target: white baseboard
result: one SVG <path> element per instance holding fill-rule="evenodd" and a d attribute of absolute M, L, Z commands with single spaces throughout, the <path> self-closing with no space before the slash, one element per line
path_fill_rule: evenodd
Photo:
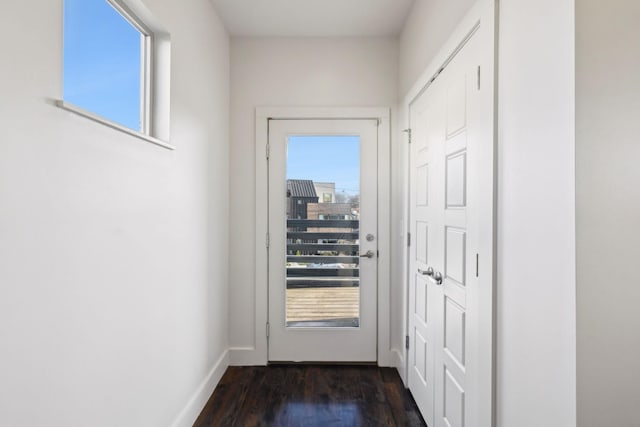
<path fill-rule="evenodd" d="M 266 366 L 268 362 L 266 354 L 264 354 L 253 347 L 235 347 L 229 349 L 230 357 L 230 366 Z"/>
<path fill-rule="evenodd" d="M 268 363 L 267 356 L 253 347 L 234 347 L 229 349 L 229 366 L 266 366 Z M 397 369 L 404 382 L 404 356 L 402 352 L 396 349 L 392 349 L 379 355 L 378 366 L 385 367 L 393 367 Z"/>
<path fill-rule="evenodd" d="M 405 356 L 402 351 L 396 349 L 392 349 L 393 357 L 394 362 L 393 365 L 397 370 L 406 388 L 407 384 L 406 375 Z"/>
<path fill-rule="evenodd" d="M 395 367 L 396 365 L 394 350 L 392 349 L 390 350 L 383 351 L 378 353 L 378 357 L 377 364 L 380 367 Z"/>
<path fill-rule="evenodd" d="M 176 418 L 172 426 L 175 427 L 191 427 L 203 409 L 223 375 L 229 365 L 229 350 L 225 350 L 224 352 L 216 362 L 206 377 L 197 389 L 185 407 Z"/>
<path fill-rule="evenodd" d="M 229 366 L 266 366 L 268 363 L 267 356 L 253 347 L 237 347 L 229 349 Z M 400 369 L 404 369 L 404 355 L 396 349 L 392 349 L 379 355 L 378 366 L 385 367 L 395 367 L 403 378 L 403 373 Z"/>

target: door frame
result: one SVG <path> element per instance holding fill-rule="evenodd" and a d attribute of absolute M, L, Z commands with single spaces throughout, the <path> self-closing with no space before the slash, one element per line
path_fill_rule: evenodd
<path fill-rule="evenodd" d="M 497 229 L 497 121 L 498 115 L 497 80 L 498 24 L 499 8 L 497 0 L 478 0 L 470 9 L 403 99 L 400 123 L 405 124 L 407 129 L 411 129 L 411 106 L 427 89 L 469 39 L 473 35 L 480 31 L 493 59 L 482 69 L 483 83 L 492 85 L 492 121 L 486 125 L 493 127 L 493 153 L 482 160 L 491 164 L 493 179 L 483 185 L 489 195 L 484 206 L 492 213 L 491 218 L 483 218 L 484 222 L 490 221 L 491 227 L 482 234 L 481 239 L 491 242 L 492 248 L 487 259 L 480 259 L 479 268 L 490 273 L 488 278 L 481 284 L 491 289 L 482 300 L 483 308 L 490 312 L 490 324 L 485 327 L 485 340 L 480 344 L 481 364 L 488 367 L 481 380 L 491 384 L 491 391 L 482 401 L 481 408 L 477 408 L 483 420 L 489 420 L 487 427 L 495 425 L 496 387 L 496 331 Z M 410 133 L 397 134 L 399 141 L 403 141 L 400 155 L 406 175 L 401 178 L 404 198 L 402 212 L 405 229 L 403 246 L 404 316 L 403 332 L 405 337 L 409 334 L 409 320 L 410 248 L 407 241 L 411 223 L 410 210 L 410 146 L 406 143 L 410 137 Z M 409 353 L 405 346 L 398 370 L 405 384 L 408 388 Z"/>
<path fill-rule="evenodd" d="M 269 219 L 267 215 L 260 215 L 259 212 L 268 212 L 268 154 L 267 147 L 269 135 L 269 119 L 318 120 L 379 119 L 378 138 L 378 233 L 378 248 L 379 252 L 377 276 L 377 362 L 379 366 L 393 366 L 393 353 L 391 349 L 390 330 L 390 255 L 391 182 L 390 108 L 380 107 L 347 108 L 341 107 L 258 107 L 255 112 L 256 122 L 256 145 L 255 168 L 256 172 L 255 213 L 255 236 L 256 240 L 255 255 L 255 343 L 254 356 L 250 362 L 263 365 L 268 364 L 268 323 L 269 317 L 267 236 Z"/>

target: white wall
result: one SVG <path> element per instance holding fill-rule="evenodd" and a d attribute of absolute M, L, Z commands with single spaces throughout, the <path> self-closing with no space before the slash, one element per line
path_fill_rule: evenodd
<path fill-rule="evenodd" d="M 497 384 L 496 417 L 498 427 L 526 427 L 539 425 L 565 427 L 575 425 L 576 389 L 575 317 L 574 100 L 574 13 L 572 0 L 500 0 L 499 29 L 498 226 L 497 329 L 496 334 Z M 433 1 L 417 2 L 400 41 L 400 86 L 402 94 L 417 81 L 416 70 L 428 64 L 466 10 L 461 4 Z M 440 16 L 447 18 L 445 23 L 428 24 Z M 434 18 L 427 12 L 430 8 L 438 9 Z M 401 111 L 401 120 L 406 126 L 406 112 Z M 396 213 L 396 227 L 403 216 Z M 399 268 L 395 260 L 394 281 Z M 391 325 L 396 334 L 400 325 Z M 403 152 L 395 158 L 404 158 Z"/>
<path fill-rule="evenodd" d="M 231 176 L 230 233 L 233 237 L 230 244 L 230 333 L 231 345 L 234 349 L 233 363 L 264 363 L 267 359 L 263 349 L 252 351 L 256 346 L 258 333 L 262 343 L 265 329 L 255 330 L 255 306 L 266 301 L 256 301 L 255 288 L 255 248 L 256 244 L 255 233 L 255 215 L 262 215 L 255 206 L 255 106 L 395 106 L 397 99 L 397 45 L 395 40 L 386 38 L 374 39 L 313 38 L 283 39 L 233 38 L 231 47 L 232 96 L 231 109 Z"/>
<path fill-rule="evenodd" d="M 226 366 L 227 332 L 228 160 L 229 40 L 208 0 L 150 0 L 144 1 L 172 34 L 172 79 L 171 132 L 176 151 L 168 151 L 70 113 L 51 105 L 62 93 L 62 0 L 37 0 L 33 2 L 4 2 L 0 21 L 0 293 L 0 426 L 145 426 L 190 425 L 220 373 Z"/>
<path fill-rule="evenodd" d="M 640 169 L 637 164 L 640 153 L 638 138 L 640 131 L 640 52 L 637 41 L 640 37 L 640 3 L 632 0 L 619 0 L 604 2 L 592 0 L 576 0 L 577 45 L 576 54 L 576 133 L 577 184 L 578 372 L 578 423 L 579 427 L 616 426 L 640 426 L 640 394 L 637 389 L 640 382 L 640 316 L 638 308 L 640 289 L 637 268 L 640 208 Z"/>
<path fill-rule="evenodd" d="M 574 66 L 574 0 L 502 0 L 500 4 L 499 67 L 498 247 L 497 358 L 498 426 L 531 426 L 566 427 L 575 425 L 575 356 L 575 269 Z"/>
<path fill-rule="evenodd" d="M 416 0 L 408 16 L 399 39 L 399 88 L 401 96 L 405 96 L 430 63 L 431 59 L 436 55 L 466 13 L 475 2 L 475 0 Z"/>

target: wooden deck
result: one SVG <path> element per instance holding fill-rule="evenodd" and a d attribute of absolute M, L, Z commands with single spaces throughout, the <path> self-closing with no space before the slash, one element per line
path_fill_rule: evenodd
<path fill-rule="evenodd" d="M 323 321 L 327 320 L 344 319 L 351 319 L 359 317 L 359 287 L 314 287 L 310 288 L 288 289 L 286 294 L 287 306 L 287 322 Z"/>

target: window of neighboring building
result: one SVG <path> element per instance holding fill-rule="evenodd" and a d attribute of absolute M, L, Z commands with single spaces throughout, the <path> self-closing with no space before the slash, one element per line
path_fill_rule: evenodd
<path fill-rule="evenodd" d="M 154 138 L 168 139 L 169 103 L 169 34 L 160 29 L 148 10 L 140 0 L 64 0 L 64 19 L 63 100 L 59 105 L 79 114 L 124 131 Z"/>
<path fill-rule="evenodd" d="M 332 201 L 332 194 L 330 193 L 323 193 L 323 202 L 326 203 L 331 203 Z"/>
<path fill-rule="evenodd" d="M 340 220 L 347 219 L 347 220 L 351 219 L 350 215 L 332 214 L 319 214 L 317 219 L 334 220 Z"/>

